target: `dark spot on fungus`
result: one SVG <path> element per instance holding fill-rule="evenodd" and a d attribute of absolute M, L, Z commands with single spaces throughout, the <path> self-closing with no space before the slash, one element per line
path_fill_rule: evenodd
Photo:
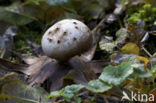
<path fill-rule="evenodd" d="M 54 41 L 50 38 L 48 38 L 46 39 L 50 42 Z"/>
<path fill-rule="evenodd" d="M 76 29 L 79 29 L 77 28 L 79 27 L 75 26 Z"/>
<path fill-rule="evenodd" d="M 60 28 L 57 27 L 57 28 L 53 31 L 58 32 Z"/>
<path fill-rule="evenodd" d="M 67 32 L 64 32 L 63 34 L 64 36 L 67 35 Z"/>
<path fill-rule="evenodd" d="M 77 24 L 77 22 L 73 22 L 73 24 Z"/>
<path fill-rule="evenodd" d="M 74 41 L 78 40 L 74 37 L 73 40 Z"/>
<path fill-rule="evenodd" d="M 49 31 L 48 34 L 49 35 L 53 32 Z"/>
<path fill-rule="evenodd" d="M 57 42 L 59 45 L 61 41 L 59 40 Z"/>

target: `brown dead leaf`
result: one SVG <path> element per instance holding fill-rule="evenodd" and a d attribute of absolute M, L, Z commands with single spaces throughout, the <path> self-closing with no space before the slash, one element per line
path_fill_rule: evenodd
<path fill-rule="evenodd" d="M 26 68 L 29 66 L 27 65 L 14 63 L 4 59 L 0 58 L 0 68 L 8 71 L 19 72 L 24 73 L 25 68 Z"/>
<path fill-rule="evenodd" d="M 73 70 L 69 70 L 71 71 L 62 79 L 68 82 L 72 81 L 71 80 L 77 84 L 81 84 L 86 85 L 88 84 L 88 82 L 85 77 L 82 71 L 78 70 L 77 70 L 71 69 Z M 68 84 L 70 83 L 66 83 L 64 84 Z"/>
<path fill-rule="evenodd" d="M 100 60 L 94 60 L 90 62 L 90 64 L 94 72 L 94 73 L 99 74 L 97 73 L 102 73 L 104 68 L 105 67 L 109 65 L 110 64 L 112 64 L 108 61 Z"/>
<path fill-rule="evenodd" d="M 96 78 L 96 75 L 93 70 L 89 62 L 84 61 L 84 60 L 77 56 L 72 58 L 69 60 L 69 65 L 70 65 L 72 69 L 79 70 L 83 72 L 87 81 L 92 80 Z"/>
<path fill-rule="evenodd" d="M 69 79 L 75 82 L 76 83 L 87 84 L 88 82 L 89 81 L 96 78 L 96 74 L 94 71 L 95 68 L 93 67 L 98 67 L 101 69 L 102 69 L 100 65 L 99 67 L 98 64 L 95 66 L 92 65 L 96 65 L 91 63 L 86 61 L 80 57 L 77 56 L 70 59 L 68 62 L 60 63 L 57 61 L 46 56 L 39 56 L 41 57 L 36 57 L 34 61 L 32 62 L 25 61 L 31 65 L 24 65 L 13 63 L 4 59 L 0 59 L 0 68 L 11 71 L 24 73 L 25 75 L 29 76 L 28 81 L 29 84 L 32 85 L 41 85 L 49 91 L 57 90 L 61 89 L 64 85 L 66 81 L 64 81 L 66 77 L 70 77 L 66 79 Z"/>

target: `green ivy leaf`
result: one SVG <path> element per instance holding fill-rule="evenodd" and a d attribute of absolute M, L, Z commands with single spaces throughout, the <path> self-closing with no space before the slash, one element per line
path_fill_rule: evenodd
<path fill-rule="evenodd" d="M 49 96 L 47 97 L 49 98 L 53 97 L 54 98 L 61 96 L 66 99 L 68 100 L 72 99 L 75 94 L 76 93 L 83 88 L 85 87 L 83 85 L 79 84 L 78 85 L 74 84 L 74 85 L 67 86 L 59 91 L 57 91 L 51 92 Z"/>
<path fill-rule="evenodd" d="M 124 62 L 123 61 L 120 65 L 114 66 L 110 65 L 104 68 L 104 70 L 99 78 L 101 80 L 104 82 L 109 83 L 107 84 L 119 85 L 123 82 L 124 82 L 126 78 L 132 74 L 134 70 L 132 70 L 140 65 L 137 65 L 137 59 L 132 58 L 128 60 Z"/>
<path fill-rule="evenodd" d="M 46 2 L 50 5 L 54 6 L 61 5 L 68 2 L 70 0 L 46 0 Z"/>
<path fill-rule="evenodd" d="M 87 89 L 95 93 L 102 93 L 106 91 L 107 91 L 112 88 L 112 86 L 99 80 L 93 80 L 89 82 L 88 85 L 87 87 L 86 85 L 86 89 Z"/>
<path fill-rule="evenodd" d="M 46 98 L 56 98 L 63 95 L 64 93 L 64 89 L 59 90 L 61 91 L 55 91 L 51 92 L 49 96 Z"/>
<path fill-rule="evenodd" d="M 66 86 L 65 89 L 65 93 L 75 93 L 79 91 L 80 89 L 84 88 L 84 85 L 78 84 L 79 85 L 73 84 L 75 85 Z"/>
<path fill-rule="evenodd" d="M 146 78 L 148 78 L 152 76 L 152 72 L 150 71 L 151 72 L 147 72 L 143 66 L 145 65 L 142 66 L 142 67 L 134 69 L 134 74 L 133 72 L 132 77 Z"/>
<path fill-rule="evenodd" d="M 70 93 L 64 93 L 66 94 L 62 95 L 63 98 L 67 100 L 71 100 L 73 98 L 74 94 Z"/>

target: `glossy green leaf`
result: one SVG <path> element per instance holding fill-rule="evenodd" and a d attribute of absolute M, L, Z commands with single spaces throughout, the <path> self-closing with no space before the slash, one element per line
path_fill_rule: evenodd
<path fill-rule="evenodd" d="M 106 67 L 105 67 L 103 72 L 99 78 L 101 80 L 109 84 L 118 85 L 119 85 L 124 82 L 126 78 L 132 74 L 134 70 L 133 69 L 137 67 L 138 67 L 136 59 L 133 58 L 132 60 L 132 58 L 128 60 L 124 62 L 123 61 L 120 65 L 114 66 L 110 65 Z"/>
<path fill-rule="evenodd" d="M 87 87 L 86 85 L 86 89 L 87 89 L 95 93 L 102 93 L 106 91 L 107 91 L 112 88 L 112 86 L 99 80 L 93 80 L 89 82 L 88 85 Z"/>

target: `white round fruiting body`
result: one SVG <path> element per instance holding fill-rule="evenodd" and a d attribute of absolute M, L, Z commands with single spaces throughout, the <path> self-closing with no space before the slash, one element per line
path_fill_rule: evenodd
<path fill-rule="evenodd" d="M 65 61 L 69 59 L 74 56 L 79 55 L 84 52 L 88 50 L 91 47 L 93 39 L 92 36 L 90 29 L 83 23 L 80 21 L 73 19 L 65 19 L 58 22 L 49 28 L 45 33 L 42 38 L 42 48 L 45 54 L 50 57 L 58 60 L 59 61 Z"/>

